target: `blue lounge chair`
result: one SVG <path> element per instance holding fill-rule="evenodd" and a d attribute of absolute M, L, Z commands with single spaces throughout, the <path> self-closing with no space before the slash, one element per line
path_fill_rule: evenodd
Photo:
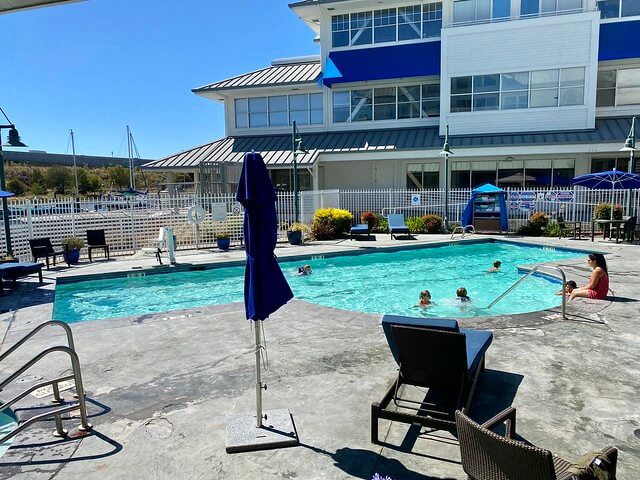
<path fill-rule="evenodd" d="M 410 232 L 408 227 L 405 222 L 403 214 L 389 214 L 388 217 L 388 221 L 389 231 L 392 239 L 399 234 L 405 234 L 410 237 Z"/>
<path fill-rule="evenodd" d="M 350 234 L 350 240 L 353 240 L 354 235 L 367 235 L 367 237 L 370 237 L 370 232 L 368 224 L 359 224 L 351 227 Z"/>
<path fill-rule="evenodd" d="M 398 375 L 380 402 L 371 405 L 371 443 L 378 443 L 378 419 L 384 419 L 409 423 L 417 423 L 423 426 L 456 432 L 455 410 L 468 411 L 479 374 L 484 368 L 485 353 L 492 341 L 494 335 L 488 331 L 460 329 L 455 319 L 431 319 L 384 315 L 382 326 L 393 356 L 399 367 Z M 403 384 L 429 389 L 423 401 L 400 397 L 405 394 Z"/>

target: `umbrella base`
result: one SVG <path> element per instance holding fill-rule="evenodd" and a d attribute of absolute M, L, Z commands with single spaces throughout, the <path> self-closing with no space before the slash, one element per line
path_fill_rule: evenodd
<path fill-rule="evenodd" d="M 256 413 L 249 413 L 226 415 L 226 453 L 232 453 L 297 446 L 299 442 L 291 414 L 287 409 L 279 409 L 265 412 L 267 419 L 260 428 L 256 427 Z"/>

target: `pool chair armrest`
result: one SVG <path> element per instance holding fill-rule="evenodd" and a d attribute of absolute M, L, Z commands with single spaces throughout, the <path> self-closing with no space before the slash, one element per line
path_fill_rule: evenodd
<path fill-rule="evenodd" d="M 516 409 L 513 407 L 509 407 L 492 418 L 483 423 L 482 427 L 489 430 L 493 430 L 500 425 L 505 424 L 505 437 L 511 439 L 515 437 L 516 433 Z"/>

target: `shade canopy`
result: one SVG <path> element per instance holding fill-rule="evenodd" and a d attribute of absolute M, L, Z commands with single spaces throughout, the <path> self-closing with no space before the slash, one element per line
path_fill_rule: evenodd
<path fill-rule="evenodd" d="M 592 189 L 622 190 L 627 189 L 640 189 L 640 175 L 621 171 L 614 169 L 615 170 L 593 173 L 574 177 L 571 181 L 572 185 L 580 186 Z"/>
<path fill-rule="evenodd" d="M 245 207 L 244 226 L 244 236 L 247 260 L 245 274 L 244 294 L 246 319 L 263 320 L 293 298 L 293 294 L 276 260 L 274 253 L 277 237 L 276 196 L 268 171 L 260 154 L 252 152 L 245 154 L 243 167 L 239 182 L 236 198 Z"/>
<path fill-rule="evenodd" d="M 1 190 L 0 191 L 0 198 L 6 198 L 11 197 L 15 195 L 14 193 Z"/>
<path fill-rule="evenodd" d="M 473 190 L 469 201 L 463 212 L 461 219 L 462 225 L 464 227 L 474 224 L 474 205 L 477 197 L 486 194 L 492 194 L 496 195 L 500 210 L 500 229 L 503 231 L 508 231 L 508 214 L 506 206 L 505 191 L 500 188 L 488 183 Z"/>

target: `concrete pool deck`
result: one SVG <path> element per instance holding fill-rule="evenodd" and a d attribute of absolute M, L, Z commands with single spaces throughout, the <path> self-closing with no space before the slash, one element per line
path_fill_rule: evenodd
<path fill-rule="evenodd" d="M 269 389 L 264 393 L 265 409 L 289 408 L 302 445 L 286 449 L 228 455 L 225 451 L 225 415 L 255 410 L 253 338 L 241 303 L 73 324 L 94 433 L 81 439 L 58 439 L 52 436 L 53 421 L 44 421 L 23 431 L 0 461 L 0 479 L 103 479 L 294 478 L 369 479 L 377 472 L 395 479 L 465 479 L 455 436 L 403 424 L 380 421 L 382 446 L 369 443 L 370 403 L 379 401 L 397 371 L 379 324 L 380 316 L 339 310 L 293 300 L 265 323 L 270 365 L 263 378 Z M 487 368 L 479 382 L 470 414 L 481 422 L 510 405 L 517 407 L 519 435 L 570 460 L 610 444 L 620 449 L 619 480 L 640 479 L 640 440 L 632 434 L 640 425 L 637 396 L 640 389 L 640 335 L 637 323 L 640 297 L 640 248 L 636 245 L 540 238 L 534 243 L 606 252 L 610 269 L 612 294 L 607 301 L 578 300 L 569 304 L 569 320 L 562 320 L 558 310 L 482 319 L 460 319 L 461 325 L 493 330 L 495 339 L 487 354 Z M 20 282 L 18 290 L 0 297 L 2 352 L 35 326 L 51 318 L 56 277 L 86 275 L 153 267 L 154 258 L 122 259 L 44 271 L 45 284 L 41 286 L 36 281 Z M 322 255 L 337 251 L 449 241 L 446 236 L 418 236 L 417 240 L 388 241 L 388 236 L 377 236 L 376 241 L 319 242 L 301 247 L 278 246 L 279 257 Z M 53 373 L 59 376 L 69 368 L 67 359 L 51 355 L 0 394 L 3 399 Z M 0 366 L 0 378 L 5 377 L 34 354 L 64 339 L 55 331 L 35 337 Z M 225 252 L 178 252 L 179 264 L 243 260 L 243 250 Z M 585 283 L 590 272 L 583 258 L 558 263 L 577 284 Z M 79 424 L 76 418 L 64 422 L 68 429 Z M 21 406 L 41 403 L 31 396 Z"/>

